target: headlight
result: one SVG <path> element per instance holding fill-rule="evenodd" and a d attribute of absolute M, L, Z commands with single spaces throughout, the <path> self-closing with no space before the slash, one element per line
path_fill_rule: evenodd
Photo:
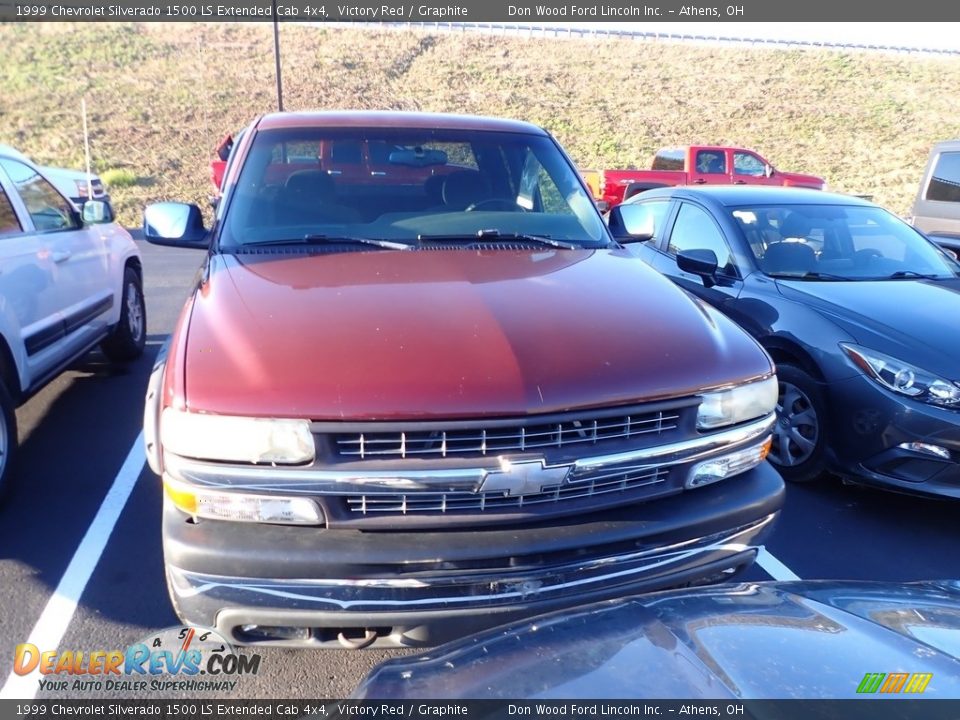
<path fill-rule="evenodd" d="M 311 462 L 316 455 L 309 422 L 305 420 L 239 417 L 185 412 L 168 407 L 162 412 L 160 432 L 161 443 L 165 450 L 184 457 L 199 459 L 248 463 L 297 464 Z"/>
<path fill-rule="evenodd" d="M 767 379 L 738 386 L 729 389 L 704 394 L 697 414 L 697 427 L 702 431 L 735 424 L 768 415 L 775 410 L 778 397 L 778 385 L 775 375 Z"/>
<path fill-rule="evenodd" d="M 882 386 L 897 393 L 917 399 L 931 404 L 948 407 L 960 407 L 960 386 L 953 382 L 940 378 L 912 365 L 887 355 L 865 348 L 841 342 L 841 347 L 857 367 Z"/>

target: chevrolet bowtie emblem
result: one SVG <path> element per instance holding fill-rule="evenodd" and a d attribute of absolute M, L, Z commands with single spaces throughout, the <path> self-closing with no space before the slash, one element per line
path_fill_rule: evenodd
<path fill-rule="evenodd" d="M 500 458 L 501 470 L 488 471 L 479 489 L 480 492 L 498 492 L 515 496 L 542 492 L 544 488 L 563 484 L 570 470 L 570 466 L 546 467 L 543 460 L 528 462 L 513 462 L 504 458 Z"/>

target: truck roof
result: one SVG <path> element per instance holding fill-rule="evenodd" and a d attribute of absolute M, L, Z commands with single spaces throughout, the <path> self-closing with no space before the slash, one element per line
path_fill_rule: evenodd
<path fill-rule="evenodd" d="M 546 135 L 542 128 L 527 122 L 498 118 L 439 113 L 388 111 L 366 111 L 338 110 L 332 111 L 289 112 L 266 114 L 258 122 L 258 129 L 270 129 L 300 127 L 334 128 L 339 127 L 390 127 L 491 131 L 511 132 Z"/>

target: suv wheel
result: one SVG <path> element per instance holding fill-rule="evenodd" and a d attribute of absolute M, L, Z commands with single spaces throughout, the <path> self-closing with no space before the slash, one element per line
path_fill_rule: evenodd
<path fill-rule="evenodd" d="M 101 347 L 104 353 L 110 360 L 122 362 L 134 360 L 142 354 L 145 345 L 146 331 L 146 313 L 142 286 L 138 273 L 128 266 L 124 272 L 124 282 L 121 300 L 121 313 L 119 322 L 110 335 L 102 342 Z"/>
<path fill-rule="evenodd" d="M 779 392 L 777 407 L 777 423 L 773 432 L 773 439 L 769 459 L 777 468 L 785 480 L 796 482 L 808 482 L 816 479 L 824 471 L 825 421 L 825 406 L 819 386 L 806 372 L 795 366 L 787 364 L 778 364 L 777 373 Z"/>
<path fill-rule="evenodd" d="M 18 438 L 14 403 L 4 383 L 0 380 L 0 497 L 6 492 L 9 482 L 10 469 L 16 453 Z"/>

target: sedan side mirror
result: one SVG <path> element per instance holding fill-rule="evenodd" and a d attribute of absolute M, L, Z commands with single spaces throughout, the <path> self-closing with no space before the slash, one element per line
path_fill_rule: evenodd
<path fill-rule="evenodd" d="M 716 285 L 716 274 L 718 267 L 718 260 L 714 251 L 709 249 L 690 249 L 678 253 L 676 260 L 680 270 L 700 276 L 706 288 Z"/>
<path fill-rule="evenodd" d="M 621 204 L 614 207 L 610 212 L 608 218 L 608 226 L 615 239 L 622 244 L 642 242 L 651 240 L 655 235 L 654 218 L 650 208 L 640 204 Z"/>
<path fill-rule="evenodd" d="M 81 211 L 83 223 L 88 225 L 95 224 L 100 224 L 109 221 L 108 217 L 107 206 L 103 201 L 95 200 L 88 200 L 83 203 Z"/>
<path fill-rule="evenodd" d="M 775 170 L 772 165 L 766 164 L 764 167 L 764 177 L 769 178 L 773 177 L 775 173 Z"/>
<path fill-rule="evenodd" d="M 145 239 L 152 244 L 188 248 L 207 248 L 209 243 L 208 232 L 204 226 L 201 211 L 196 205 L 176 202 L 162 202 L 149 205 L 144 212 L 143 230 Z"/>

